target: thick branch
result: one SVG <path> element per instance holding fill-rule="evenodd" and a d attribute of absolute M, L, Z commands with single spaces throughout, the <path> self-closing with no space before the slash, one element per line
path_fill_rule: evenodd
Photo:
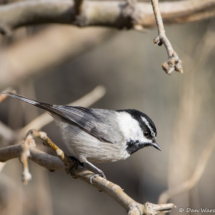
<path fill-rule="evenodd" d="M 82 4 L 82 9 L 79 14 L 82 18 L 77 20 L 76 17 L 74 2 L 69 0 L 56 0 L 52 1 L 48 0 L 35 0 L 31 1 L 27 1 L 14 3 L 6 5 L 0 6 L 0 27 L 1 33 L 6 33 L 17 27 L 35 24 L 54 23 L 61 23 L 82 26 L 109 26 L 119 28 L 130 26 L 130 20 L 125 15 L 124 10 L 127 6 L 127 2 L 107 1 L 84 1 Z M 164 23 L 170 24 L 177 23 L 183 23 L 201 20 L 215 16 L 215 0 L 192 0 L 188 1 L 181 1 L 160 3 L 160 11 L 164 21 Z M 137 3 L 134 7 L 132 17 L 134 25 L 142 26 L 144 28 L 155 27 L 155 21 L 153 17 L 153 12 L 149 3 Z"/>
<path fill-rule="evenodd" d="M 13 85 L 27 77 L 39 71 L 43 71 L 51 66 L 60 64 L 65 59 L 70 58 L 94 46 L 108 38 L 113 32 L 106 29 L 96 29 L 96 34 L 94 29 L 86 29 L 82 31 L 74 31 L 74 29 L 64 25 L 52 27 L 24 41 L 21 41 L 7 49 L 3 49 L 0 53 L 0 69 L 1 73 L 0 86 L 0 90 L 8 86 Z M 33 0 L 8 4 L 0 6 L 0 28 L 4 29 L 13 29 L 18 27 L 32 24 L 49 23 L 62 23 L 74 25 L 78 25 L 76 17 L 73 12 L 73 3 L 69 0 L 52 0 L 54 1 L 43 0 L 35 1 Z M 150 3 L 136 3 L 130 6 L 125 2 L 113 2 L 100 1 L 96 2 L 86 1 L 82 6 L 82 19 L 77 20 L 88 20 L 86 25 L 94 25 L 111 26 L 117 28 L 127 27 L 132 24 L 135 29 L 139 29 L 155 27 L 156 25 L 152 9 Z M 215 0 L 192 0 L 190 1 L 168 2 L 160 3 L 160 10 L 164 23 L 169 24 L 178 23 L 182 23 L 199 20 L 215 16 Z M 47 49 L 45 44 L 49 44 L 50 49 Z M 125 11 L 130 8 L 131 13 Z M 127 16 L 131 16 L 129 20 Z"/>
<path fill-rule="evenodd" d="M 64 171 L 64 165 L 62 161 L 57 157 L 43 152 L 37 149 L 36 148 L 30 147 L 30 154 L 29 159 L 41 166 L 49 170 L 53 170 Z M 12 159 L 17 158 L 19 158 L 22 152 L 22 148 L 21 144 L 19 145 L 14 145 L 6 147 L 0 149 L 0 162 L 5 162 Z"/>

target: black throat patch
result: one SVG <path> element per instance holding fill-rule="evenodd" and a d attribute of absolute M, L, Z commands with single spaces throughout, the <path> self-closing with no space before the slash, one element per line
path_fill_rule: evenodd
<path fill-rule="evenodd" d="M 140 149 L 144 148 L 145 147 L 150 146 L 153 144 L 149 143 L 140 144 L 139 141 L 135 141 L 131 140 L 127 142 L 127 149 L 126 147 L 127 152 L 131 155 L 136 152 Z"/>
<path fill-rule="evenodd" d="M 127 142 L 127 148 L 126 149 L 127 151 L 130 155 L 134 153 L 140 149 L 144 147 L 139 144 L 139 141 L 138 141 L 131 140 Z"/>

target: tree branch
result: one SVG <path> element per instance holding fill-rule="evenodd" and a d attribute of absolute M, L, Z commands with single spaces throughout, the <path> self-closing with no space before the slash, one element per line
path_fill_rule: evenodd
<path fill-rule="evenodd" d="M 29 149 L 31 144 L 32 146 L 32 141 L 35 146 L 35 142 L 32 138 L 32 136 L 28 135 L 23 143 L 21 144 L 22 150 L 20 157 L 20 160 L 22 164 L 23 168 L 23 170 L 21 178 L 25 185 L 26 184 L 27 184 L 30 179 L 31 181 L 32 177 L 29 171 L 28 162 L 28 158 L 30 155 L 30 151 Z"/>
<path fill-rule="evenodd" d="M 14 140 L 15 137 L 15 134 L 13 130 L 0 121 L 0 140 L 4 140 L 2 141 L 10 143 Z M 4 144 L 5 143 L 1 144 L 4 145 Z"/>
<path fill-rule="evenodd" d="M 161 15 L 158 4 L 158 0 L 151 0 L 156 21 L 158 30 L 159 36 L 154 39 L 153 43 L 160 46 L 163 44 L 165 45 L 168 55 L 168 61 L 164 62 L 162 66 L 163 70 L 168 74 L 171 74 L 174 70 L 179 72 L 182 73 L 183 73 L 182 64 L 181 66 L 181 61 L 178 56 L 178 54 L 174 51 L 172 46 L 170 42 L 165 33 L 165 31 Z"/>
<path fill-rule="evenodd" d="M 127 5 L 127 2 L 117 1 L 80 1 L 82 9 L 78 16 L 83 18 L 78 20 L 76 18 L 75 6 L 74 1 L 66 0 L 62 1 L 58 0 L 49 1 L 51 0 L 35 0 L 31 1 L 18 2 L 0 6 L 0 25 L 1 33 L 6 33 L 15 28 L 28 25 L 39 24 L 54 23 L 67 24 L 81 26 L 107 26 L 117 28 L 122 28 L 130 26 L 130 22 L 123 12 Z M 191 0 L 187 1 L 167 2 L 160 3 L 160 11 L 164 21 L 167 24 L 192 22 L 213 17 L 215 16 L 215 0 Z M 131 18 L 133 21 L 134 26 L 137 25 L 147 28 L 155 27 L 155 21 L 153 17 L 153 12 L 149 3 L 136 3 L 134 6 L 134 10 Z"/>
<path fill-rule="evenodd" d="M 30 1 L 18 2 L 0 6 L 0 27 L 12 30 L 19 27 L 34 24 L 56 23 L 83 26 L 109 26 L 115 28 L 133 28 L 137 30 L 149 29 L 156 26 L 153 12 L 149 3 L 133 3 L 127 4 L 134 1 L 130 0 L 126 2 L 120 1 L 112 1 L 108 2 L 104 1 L 83 1 L 81 5 L 81 11 L 79 15 L 75 15 L 74 8 L 74 2 L 67 0 L 43 0 L 35 1 Z M 6 87 L 14 84 L 21 80 L 28 75 L 47 69 L 50 65 L 62 63 L 62 59 L 66 59 L 98 43 L 97 41 L 102 41 L 108 37 L 103 35 L 113 35 L 113 31 L 108 34 L 108 29 L 96 29 L 100 30 L 95 37 L 95 32 L 91 33 L 92 29 L 84 29 L 88 32 L 77 31 L 62 25 L 57 28 L 51 28 L 40 34 L 31 38 L 26 41 L 12 46 L 11 48 L 2 50 L 0 54 L 0 67 L 1 73 L 0 86 L 0 90 Z M 167 2 L 159 4 L 162 17 L 165 24 L 183 23 L 205 19 L 215 16 L 215 0 L 190 0 L 188 1 Z M 44 48 L 46 43 L 50 44 L 51 49 L 54 54 L 50 55 L 50 51 Z M 38 56 L 38 52 L 43 53 Z M 73 45 L 73 49 L 69 48 Z"/>
<path fill-rule="evenodd" d="M 14 134 L 13 130 L 11 129 L 10 128 L 0 121 L 0 140 L 4 139 L 3 140 L 3 141 L 10 142 L 13 140 L 15 135 Z M 0 103 L 4 101 L 8 96 L 5 94 L 1 94 L 0 92 Z M 6 88 L 8 89 L 2 90 L 5 91 L 15 93 L 17 92 L 11 88 Z M 4 143 L 3 144 L 4 146 Z"/>
<path fill-rule="evenodd" d="M 128 215 L 154 214 L 161 212 L 168 212 L 175 207 L 173 204 L 156 205 L 148 202 L 143 205 L 135 201 L 131 198 L 117 185 L 101 177 L 97 177 L 93 179 L 93 184 L 90 183 L 90 178 L 94 173 L 86 169 L 81 165 L 76 166 L 77 163 L 66 156 L 63 151 L 52 142 L 44 132 L 40 132 L 33 130 L 27 134 L 26 139 L 30 137 L 29 141 L 34 137 L 42 139 L 45 145 L 49 147 L 56 153 L 58 157 L 46 154 L 29 145 L 29 150 L 30 152 L 29 159 L 46 168 L 50 170 L 59 170 L 64 171 L 68 174 L 76 177 L 89 184 L 102 191 L 108 195 L 120 204 L 128 213 Z M 13 158 L 19 157 L 23 153 L 22 145 L 16 145 L 0 149 L 0 159 L 3 163 Z"/>

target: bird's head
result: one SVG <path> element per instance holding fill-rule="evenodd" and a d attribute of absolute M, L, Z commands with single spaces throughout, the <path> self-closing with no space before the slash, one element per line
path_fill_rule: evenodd
<path fill-rule="evenodd" d="M 160 147 L 156 142 L 157 131 L 155 126 L 152 120 L 145 114 L 137 110 L 132 109 L 129 109 L 125 110 L 121 110 L 124 112 L 129 114 L 133 120 L 134 121 L 130 120 L 131 125 L 126 125 L 131 128 L 129 132 L 126 132 L 130 135 L 127 139 L 127 146 L 126 150 L 127 150 L 129 154 L 132 154 L 140 149 L 148 146 L 152 146 L 157 149 L 161 151 Z"/>

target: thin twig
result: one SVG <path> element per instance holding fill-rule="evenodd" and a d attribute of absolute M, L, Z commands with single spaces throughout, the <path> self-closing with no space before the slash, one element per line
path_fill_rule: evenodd
<path fill-rule="evenodd" d="M 28 133 L 26 137 L 24 142 L 21 144 L 22 150 L 20 157 L 20 162 L 22 163 L 23 169 L 22 175 L 21 178 L 24 184 L 27 184 L 30 179 L 31 181 L 32 177 L 32 176 L 30 172 L 29 173 L 28 158 L 30 156 L 30 152 L 29 148 L 31 147 L 35 147 L 35 143 L 34 138 L 31 133 Z"/>
<path fill-rule="evenodd" d="M 82 166 L 78 165 L 75 161 L 67 157 L 61 149 L 52 142 L 44 132 L 40 132 L 35 130 L 32 130 L 27 133 L 26 139 L 31 140 L 35 137 L 42 139 L 44 144 L 49 147 L 55 152 L 58 157 L 50 155 L 40 151 L 33 147 L 29 147 L 30 154 L 29 159 L 50 170 L 57 170 L 66 171 L 66 173 L 73 176 L 75 175 L 76 177 L 102 191 L 108 195 L 120 204 L 128 213 L 130 215 L 154 214 L 165 211 L 168 212 L 175 207 L 173 204 L 156 205 L 148 202 L 143 205 L 135 201 L 131 198 L 117 185 L 101 177 L 97 177 L 93 179 L 93 184 L 90 183 L 90 178 L 93 173 Z M 0 149 L 0 160 L 4 162 L 15 157 L 19 157 L 23 150 L 21 145 L 12 146 Z"/>
<path fill-rule="evenodd" d="M 77 25 L 76 17 L 74 14 L 74 2 L 71 0 L 38 0 L 32 0 L 30 1 L 21 1 L 3 5 L 0 5 L 0 26 L 8 26 L 11 30 L 28 25 L 55 23 L 60 23 L 57 28 L 52 27 L 33 37 L 13 45 L 6 49 L 1 49 L 0 62 L 0 90 L 8 86 L 14 85 L 19 81 L 25 79 L 33 74 L 45 70 L 51 66 L 60 64 L 66 59 L 76 56 L 82 52 L 94 46 L 115 34 L 108 28 L 97 28 L 95 37 L 95 29 L 90 28 L 79 31 L 73 31 L 73 28 L 61 24 Z M 177 1 L 161 2 L 159 5 L 164 24 L 179 24 L 207 19 L 215 16 L 215 0 L 191 0 L 187 1 Z M 85 1 L 82 16 L 86 17 L 86 26 L 106 26 L 116 28 L 123 28 L 127 26 L 127 18 L 122 14 L 128 2 L 120 1 Z M 137 21 L 133 27 L 138 30 L 155 28 L 156 24 L 150 3 L 145 3 L 139 2 L 135 4 L 135 17 L 137 17 Z M 50 43 L 51 50 L 43 48 L 45 43 Z M 50 51 L 55 54 L 49 55 Z M 72 45 L 73 49 L 70 48 Z"/>
<path fill-rule="evenodd" d="M 169 199 L 181 193 L 189 190 L 195 186 L 197 184 L 201 177 L 204 171 L 208 161 L 212 153 L 215 146 L 215 134 L 213 137 L 206 147 L 201 155 L 201 156 L 194 172 L 190 179 L 185 182 L 182 184 L 176 187 L 175 187 L 163 192 L 160 196 L 158 202 L 159 204 L 163 204 L 167 203 Z"/>
<path fill-rule="evenodd" d="M 181 61 L 178 56 L 178 54 L 174 51 L 172 46 L 169 40 L 166 35 L 160 11 L 158 4 L 158 0 L 151 0 L 157 25 L 158 31 L 159 36 L 154 39 L 153 43 L 160 46 L 163 44 L 165 45 L 167 52 L 169 60 L 165 62 L 162 65 L 163 70 L 168 74 L 170 74 L 174 71 L 176 71 L 182 73 L 183 73 L 182 64 L 181 66 Z"/>

